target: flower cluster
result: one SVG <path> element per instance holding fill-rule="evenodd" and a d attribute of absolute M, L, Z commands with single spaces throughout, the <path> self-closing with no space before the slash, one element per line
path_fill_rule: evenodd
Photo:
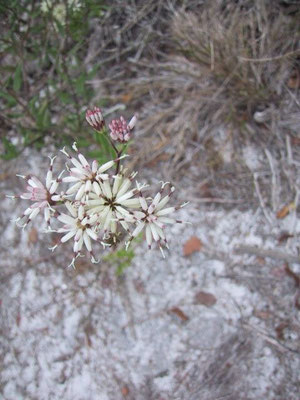
<path fill-rule="evenodd" d="M 163 248 L 168 246 L 165 231 L 165 225 L 183 221 L 170 218 L 170 214 L 186 204 L 175 207 L 166 207 L 175 188 L 169 183 L 162 183 L 160 191 L 153 197 L 145 197 L 146 184 L 141 184 L 135 180 L 137 172 L 130 173 L 120 164 L 128 155 L 122 155 L 122 150 L 116 148 L 116 158 L 101 165 L 95 159 L 90 164 L 74 143 L 72 152 L 67 151 L 64 147 L 61 151 L 67 158 L 66 169 L 56 177 L 53 176 L 53 166 L 54 158 L 50 159 L 50 165 L 44 185 L 36 176 L 19 176 L 25 179 L 27 183 L 26 192 L 18 196 L 9 196 L 14 198 L 18 197 L 32 202 L 21 217 L 16 220 L 17 224 L 25 228 L 42 210 L 50 232 L 57 232 L 62 235 L 59 241 L 51 250 L 68 241 L 73 240 L 73 255 L 70 266 L 75 266 L 75 260 L 86 250 L 89 254 L 93 263 L 98 262 L 93 251 L 93 247 L 96 242 L 100 243 L 104 248 L 115 245 L 121 236 L 127 235 L 126 249 L 137 235 L 144 231 L 148 247 L 151 248 L 153 242 L 157 243 L 163 254 Z M 100 109 L 96 108 L 92 111 L 88 111 L 86 116 L 89 123 L 94 127 L 104 126 L 104 121 Z M 121 133 L 118 123 L 112 122 L 112 128 L 118 130 L 118 135 L 122 135 L 124 131 L 131 130 L 136 121 L 136 117 L 127 125 L 124 119 L 120 119 L 123 127 Z"/>

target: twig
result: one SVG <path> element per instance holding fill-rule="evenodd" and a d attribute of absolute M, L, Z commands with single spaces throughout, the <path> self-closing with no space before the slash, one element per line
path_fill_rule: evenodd
<path fill-rule="evenodd" d="M 258 182 L 258 177 L 257 173 L 254 173 L 253 176 L 254 180 L 254 184 L 255 188 L 260 204 L 261 207 L 265 216 L 265 217 L 271 226 L 273 225 L 273 222 L 270 216 L 267 211 L 265 204 L 265 203 L 261 194 Z"/>
<path fill-rule="evenodd" d="M 264 338 L 266 341 L 274 345 L 282 352 L 290 351 L 294 353 L 298 353 L 299 352 L 286 346 L 280 343 L 278 340 L 271 336 L 266 332 L 260 329 L 245 322 L 243 324 L 243 327 L 249 330 L 257 332 L 257 334 Z"/>
<path fill-rule="evenodd" d="M 212 203 L 227 204 L 225 203 L 232 204 L 241 204 L 245 201 L 241 200 L 228 199 L 216 198 L 196 198 L 192 197 L 194 198 L 189 198 L 191 201 L 201 203 Z"/>
<path fill-rule="evenodd" d="M 297 50 L 286 53 L 287 54 L 280 55 L 273 57 L 269 57 L 257 59 L 253 59 L 239 56 L 238 58 L 242 61 L 255 62 L 267 62 L 277 60 L 291 56 L 295 55 L 299 53 L 300 53 L 300 49 L 297 49 Z"/>
<path fill-rule="evenodd" d="M 300 264 L 300 257 L 290 254 L 288 254 L 278 250 L 268 249 L 263 249 L 253 246 L 241 245 L 243 246 L 236 247 L 233 251 L 237 254 L 242 254 L 246 253 L 259 256 L 260 257 L 269 257 L 273 259 L 277 259 L 291 263 L 296 263 Z"/>
<path fill-rule="evenodd" d="M 286 135 L 286 144 L 287 154 L 288 164 L 291 164 L 293 161 L 293 155 L 291 145 L 291 139 L 289 135 Z"/>
<path fill-rule="evenodd" d="M 276 172 L 273 158 L 271 154 L 268 149 L 265 149 L 265 153 L 268 159 L 272 175 L 272 208 L 274 212 L 278 209 L 278 197 L 277 182 L 277 178 L 278 174 Z"/>

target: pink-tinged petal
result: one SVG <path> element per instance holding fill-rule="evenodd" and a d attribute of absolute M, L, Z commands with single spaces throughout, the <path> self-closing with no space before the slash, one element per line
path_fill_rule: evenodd
<path fill-rule="evenodd" d="M 92 225 L 99 219 L 99 215 L 98 214 L 95 214 L 88 216 L 88 222 L 91 226 Z"/>
<path fill-rule="evenodd" d="M 154 240 L 157 241 L 159 240 L 159 236 L 156 228 L 156 226 L 152 223 L 149 224 Z"/>
<path fill-rule="evenodd" d="M 69 183 L 75 182 L 79 180 L 80 178 L 81 177 L 73 176 L 72 175 L 70 176 L 64 177 L 62 180 L 62 182 Z"/>
<path fill-rule="evenodd" d="M 122 176 L 120 175 L 116 175 L 115 177 L 114 175 L 114 180 L 112 192 L 114 196 L 117 194 L 120 187 L 120 185 L 122 181 Z"/>
<path fill-rule="evenodd" d="M 86 168 L 90 169 L 89 163 L 88 162 L 84 156 L 80 153 L 78 155 L 78 159 L 79 159 L 83 167 Z"/>
<path fill-rule="evenodd" d="M 157 212 L 158 211 L 162 209 L 168 202 L 170 199 L 170 195 L 165 196 L 161 201 L 160 201 L 156 207 Z"/>
<path fill-rule="evenodd" d="M 81 236 L 79 240 L 74 242 L 73 251 L 76 253 L 81 251 L 83 243 L 83 237 Z"/>
<path fill-rule="evenodd" d="M 109 207 L 109 210 L 107 214 L 104 222 L 103 228 L 105 231 L 108 227 L 111 221 L 112 217 L 112 211 Z"/>
<path fill-rule="evenodd" d="M 31 199 L 32 195 L 32 193 L 24 193 L 20 195 L 20 198 L 23 199 L 27 200 Z"/>
<path fill-rule="evenodd" d="M 97 173 L 98 175 L 104 172 L 110 168 L 114 165 L 114 161 L 110 161 L 104 164 L 98 169 Z"/>
<path fill-rule="evenodd" d="M 101 212 L 105 209 L 103 208 L 109 208 L 103 205 L 99 205 L 99 206 L 93 208 L 87 211 L 88 216 L 89 215 L 93 215 L 92 214 Z"/>
<path fill-rule="evenodd" d="M 92 184 L 90 180 L 87 180 L 85 186 L 85 192 L 88 193 L 91 191 Z"/>
<path fill-rule="evenodd" d="M 57 180 L 53 182 L 49 190 L 50 194 L 54 194 L 57 189 L 59 185 L 59 181 Z"/>
<path fill-rule="evenodd" d="M 67 195 L 72 194 L 78 191 L 79 187 L 80 188 L 82 184 L 82 182 L 77 182 L 77 183 L 73 185 L 68 189 L 66 193 Z"/>
<path fill-rule="evenodd" d="M 134 190 L 132 190 L 127 192 L 124 195 L 116 199 L 116 203 L 117 202 L 121 204 L 124 203 L 122 202 L 130 198 L 135 194 Z"/>
<path fill-rule="evenodd" d="M 126 178 L 120 187 L 117 194 L 117 199 L 121 197 L 124 193 L 126 193 L 130 186 L 131 186 L 132 182 L 130 179 Z"/>
<path fill-rule="evenodd" d="M 81 221 L 84 217 L 84 212 L 85 214 L 84 206 L 82 205 L 80 205 L 78 209 L 78 217 Z"/>
<path fill-rule="evenodd" d="M 83 183 L 82 185 L 78 191 L 75 197 L 75 200 L 81 200 L 81 199 L 83 196 L 85 192 L 85 186 Z"/>
<path fill-rule="evenodd" d="M 176 223 L 176 220 L 172 218 L 166 217 L 159 217 L 159 220 L 158 221 L 164 224 L 171 224 Z"/>
<path fill-rule="evenodd" d="M 83 234 L 83 237 L 84 243 L 88 251 L 91 252 L 92 250 L 91 240 L 89 236 L 85 231 Z"/>
<path fill-rule="evenodd" d="M 165 236 L 164 232 L 162 228 L 162 226 L 159 226 L 161 225 L 156 222 L 158 221 L 155 221 L 154 224 L 157 232 L 161 239 L 165 240 L 166 239 Z"/>
<path fill-rule="evenodd" d="M 163 216 L 171 213 L 175 211 L 175 207 L 168 207 L 170 208 L 163 209 L 159 211 L 158 211 L 154 214 L 157 216 Z"/>
<path fill-rule="evenodd" d="M 97 235 L 92 229 L 88 228 L 87 227 L 86 232 L 92 239 L 96 241 L 97 239 L 98 241 L 98 237 Z"/>
<path fill-rule="evenodd" d="M 47 206 L 44 210 L 44 218 L 47 223 L 50 221 L 50 211 L 48 207 Z"/>
<path fill-rule="evenodd" d="M 48 170 L 46 177 L 46 188 L 49 189 L 51 185 L 52 181 L 53 173 L 52 175 L 52 170 Z"/>
<path fill-rule="evenodd" d="M 131 131 L 135 126 L 137 121 L 137 117 L 134 115 L 131 119 L 129 123 L 128 122 L 128 127 Z"/>
<path fill-rule="evenodd" d="M 77 218 L 77 209 L 73 207 L 71 203 L 67 201 L 66 203 L 65 201 L 65 205 L 72 216 L 73 218 Z"/>
<path fill-rule="evenodd" d="M 129 208 L 138 208 L 140 205 L 139 199 L 137 198 L 132 198 L 134 199 L 129 199 L 122 201 L 122 205 Z"/>
<path fill-rule="evenodd" d="M 158 204 L 161 199 L 161 193 L 157 193 L 152 202 L 150 206 L 149 207 L 148 212 L 151 214 L 154 210 Z"/>
<path fill-rule="evenodd" d="M 93 182 L 93 188 L 95 192 L 99 197 L 102 192 L 100 187 L 98 183 L 97 182 Z"/>
<path fill-rule="evenodd" d="M 82 167 L 81 169 L 75 168 L 71 168 L 69 173 L 70 173 L 71 176 L 77 177 L 77 178 L 82 180 L 84 179 L 91 178 L 91 171 L 88 170 Z"/>
<path fill-rule="evenodd" d="M 60 221 L 65 224 L 72 226 L 76 226 L 76 221 L 77 223 L 76 219 L 73 218 L 65 214 L 61 214 L 56 218 Z"/>
<path fill-rule="evenodd" d="M 133 237 L 135 237 L 139 235 L 139 234 L 143 229 L 145 225 L 144 221 L 143 223 L 142 221 L 141 224 L 140 222 L 134 230 L 132 234 Z"/>
<path fill-rule="evenodd" d="M 45 187 L 37 177 L 33 176 L 31 176 L 31 178 L 28 182 L 30 185 L 30 182 L 34 182 L 35 186 L 41 188 L 41 189 L 45 189 Z M 32 184 L 31 186 L 33 186 Z"/>
<path fill-rule="evenodd" d="M 135 217 L 139 220 L 143 219 L 144 217 L 145 219 L 146 214 L 144 212 L 140 211 L 134 211 L 133 213 Z"/>
<path fill-rule="evenodd" d="M 139 198 L 140 204 L 143 210 L 145 211 L 149 208 L 148 207 L 147 203 L 144 197 L 140 196 Z"/>
<path fill-rule="evenodd" d="M 152 240 L 152 234 L 151 229 L 149 225 L 147 225 L 146 228 L 145 233 L 146 231 L 146 239 L 149 249 L 151 248 Z"/>
<path fill-rule="evenodd" d="M 121 206 L 117 206 L 115 207 L 118 212 L 123 216 L 127 216 L 130 215 L 128 211 L 122 207 Z"/>
<path fill-rule="evenodd" d="M 73 235 L 74 237 L 76 233 L 76 229 L 70 231 L 59 240 L 63 243 L 67 241 L 73 237 Z"/>
<path fill-rule="evenodd" d="M 92 163 L 92 173 L 94 174 L 96 173 L 99 166 L 99 164 L 97 160 L 94 160 Z"/>
<path fill-rule="evenodd" d="M 82 165 L 75 157 L 71 157 L 70 160 L 75 167 L 80 171 L 84 171 Z"/>
<path fill-rule="evenodd" d="M 126 221 L 119 221 L 124 230 L 129 231 L 129 226 Z"/>
<path fill-rule="evenodd" d="M 29 207 L 24 211 L 23 216 L 26 216 L 31 214 L 33 210 L 33 209 L 31 206 Z"/>
<path fill-rule="evenodd" d="M 105 181 L 101 184 L 100 185 L 104 194 L 107 198 L 112 198 L 112 194 L 111 187 L 109 181 Z"/>
<path fill-rule="evenodd" d="M 82 237 L 83 233 L 83 229 L 78 229 L 75 236 L 74 240 L 77 241 L 79 241 Z"/>
<path fill-rule="evenodd" d="M 29 216 L 29 220 L 31 220 L 35 218 L 38 214 L 40 212 L 40 208 L 37 208 L 33 209 L 33 210 Z"/>

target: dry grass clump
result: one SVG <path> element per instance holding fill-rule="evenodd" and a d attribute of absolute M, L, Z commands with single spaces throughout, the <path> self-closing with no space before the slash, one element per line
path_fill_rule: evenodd
<path fill-rule="evenodd" d="M 240 132 L 245 130 L 253 136 L 258 128 L 263 127 L 266 135 L 259 135 L 268 141 L 270 132 L 274 130 L 274 123 L 269 125 L 270 129 L 266 129 L 266 122 L 280 119 L 287 110 L 295 116 L 297 106 L 293 98 L 295 90 L 287 87 L 288 80 L 299 68 L 300 45 L 299 41 L 300 37 L 298 23 L 299 11 L 291 15 L 285 15 L 279 4 L 265 0 L 252 0 L 237 2 L 207 2 L 192 10 L 180 9 L 173 10 L 170 32 L 171 45 L 162 62 L 153 64 L 135 64 L 137 71 L 142 65 L 144 69 L 143 79 L 139 74 L 132 87 L 133 97 L 139 99 L 145 95 L 149 98 L 148 115 L 144 122 L 145 132 L 152 132 L 154 125 L 156 130 L 164 133 L 169 132 L 173 141 L 175 136 L 184 136 L 186 141 L 198 141 L 203 136 L 207 137 L 207 130 L 213 131 L 213 127 L 229 122 L 232 128 L 238 127 Z M 294 107 L 287 107 L 287 103 L 294 103 Z M 290 119 L 285 115 L 284 120 Z"/>
<path fill-rule="evenodd" d="M 210 81 L 209 87 L 213 99 L 226 100 L 225 115 L 234 119 L 239 119 L 243 117 L 243 113 L 247 113 L 247 117 L 251 117 L 254 112 L 273 103 L 277 105 L 283 93 L 285 84 L 295 65 L 299 54 L 299 33 L 296 20 L 286 16 L 267 1 L 254 1 L 244 7 L 230 3 L 224 8 L 214 1 L 198 15 L 194 13 L 176 12 L 173 22 L 172 31 L 177 48 L 183 56 L 182 63 L 186 60 L 198 64 L 202 77 Z"/>

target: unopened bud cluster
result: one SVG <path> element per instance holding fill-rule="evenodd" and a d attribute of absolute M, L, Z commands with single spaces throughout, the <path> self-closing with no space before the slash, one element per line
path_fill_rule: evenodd
<path fill-rule="evenodd" d="M 119 119 L 112 120 L 109 124 L 110 134 L 110 138 L 114 141 L 122 143 L 125 143 L 129 141 L 131 137 L 131 133 L 134 128 L 137 121 L 136 116 L 133 116 L 128 124 L 122 115 Z M 105 122 L 100 108 L 94 106 L 94 110 L 87 110 L 86 115 L 86 120 L 96 131 L 101 132 L 105 129 Z"/>
<path fill-rule="evenodd" d="M 166 207 L 174 190 L 173 186 L 168 183 L 162 183 L 161 188 L 154 196 L 145 197 L 143 189 L 149 185 L 141 184 L 135 180 L 137 172 L 130 173 L 121 164 L 127 156 L 118 152 L 116 158 L 101 165 L 95 160 L 89 162 L 79 151 L 75 142 L 71 152 L 63 148 L 61 151 L 67 159 L 66 169 L 54 177 L 53 172 L 53 165 L 55 157 L 50 159 L 50 165 L 44 183 L 34 175 L 22 176 L 27 184 L 25 192 L 19 196 L 8 196 L 14 198 L 19 198 L 31 201 L 31 205 L 26 209 L 21 217 L 16 220 L 17 224 L 23 228 L 41 212 L 43 212 L 48 232 L 58 232 L 61 236 L 59 241 L 51 250 L 68 241 L 73 240 L 73 254 L 70 266 L 75 266 L 75 260 L 85 252 L 89 253 L 93 263 L 98 262 L 93 250 L 94 243 L 98 242 L 105 248 L 114 245 L 122 232 L 127 236 L 126 247 L 128 247 L 133 239 L 144 230 L 149 249 L 153 242 L 157 243 L 163 254 L 163 247 L 168 247 L 165 231 L 165 225 L 183 221 L 175 220 L 169 215 L 186 204 L 175 207 Z M 126 143 L 129 134 L 136 122 L 136 116 L 127 125 L 123 117 L 118 120 L 112 121 L 110 125 L 111 133 L 111 139 Z M 95 109 L 86 113 L 87 122 L 98 130 L 103 129 L 105 123 L 100 109 Z"/>

